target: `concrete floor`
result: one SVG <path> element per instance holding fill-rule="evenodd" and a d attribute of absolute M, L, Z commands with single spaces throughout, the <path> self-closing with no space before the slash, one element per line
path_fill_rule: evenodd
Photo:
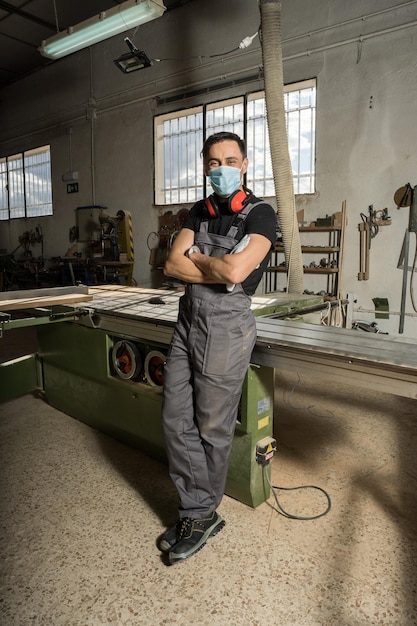
<path fill-rule="evenodd" d="M 354 626 L 373 625 L 411 626 L 417 624 L 417 496 L 417 405 L 415 401 L 341 385 L 320 385 L 316 379 L 277 371 L 276 378 L 275 434 L 279 451 L 272 464 L 272 483 L 281 487 L 314 485 L 326 490 L 333 500 L 330 513 L 314 521 L 289 520 L 277 511 L 274 497 L 254 510 L 226 496 L 219 510 L 226 520 L 226 527 L 191 559 L 169 568 L 155 546 L 155 539 L 176 517 L 176 497 L 165 466 L 49 407 L 42 399 L 26 396 L 0 406 L 1 482 L 1 569 L 0 626 L 98 626 L 112 624 L 119 626 L 206 625 Z M 278 500 L 286 511 L 304 518 L 318 514 L 326 508 L 325 496 L 318 490 L 278 491 Z"/>

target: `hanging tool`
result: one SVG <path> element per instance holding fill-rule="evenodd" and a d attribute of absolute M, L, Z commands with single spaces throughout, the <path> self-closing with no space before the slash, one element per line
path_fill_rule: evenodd
<path fill-rule="evenodd" d="M 359 329 L 367 332 L 381 334 L 388 334 L 388 333 L 381 330 L 376 322 L 370 322 L 362 320 L 357 320 L 352 323 L 352 329 L 355 330 L 359 330 Z"/>
<path fill-rule="evenodd" d="M 371 238 L 377 234 L 371 235 L 372 205 L 369 207 L 370 217 L 368 217 L 363 213 L 360 214 L 362 221 L 358 226 L 358 228 L 360 235 L 360 267 L 358 275 L 358 280 L 369 280 L 370 251 L 371 245 Z"/>
<path fill-rule="evenodd" d="M 363 221 L 357 226 L 360 234 L 360 267 L 358 275 L 358 280 L 368 280 L 370 272 L 370 255 L 371 241 L 379 232 L 380 227 L 392 224 L 388 214 L 388 209 L 386 208 L 382 210 L 374 210 L 373 204 L 368 206 L 368 216 L 361 212 L 360 216 Z"/>

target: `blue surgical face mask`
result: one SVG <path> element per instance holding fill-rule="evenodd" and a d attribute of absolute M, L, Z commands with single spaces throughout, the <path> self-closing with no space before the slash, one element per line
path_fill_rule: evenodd
<path fill-rule="evenodd" d="M 221 197 L 226 198 L 230 196 L 236 191 L 238 190 L 241 184 L 241 169 L 229 166 L 220 166 L 209 171 L 208 178 L 210 183 L 215 193 Z"/>

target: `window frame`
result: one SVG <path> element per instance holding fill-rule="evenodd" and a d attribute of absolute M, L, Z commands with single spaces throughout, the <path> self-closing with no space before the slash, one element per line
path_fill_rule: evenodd
<path fill-rule="evenodd" d="M 195 151 L 200 151 L 205 138 L 214 132 L 221 130 L 231 130 L 244 138 L 247 144 L 250 167 L 254 172 L 255 165 L 252 153 L 255 147 L 248 140 L 248 129 L 251 122 L 248 115 L 248 110 L 250 103 L 259 98 L 266 99 L 263 89 L 252 92 L 176 111 L 154 116 L 154 149 L 155 161 L 154 202 L 155 206 L 160 207 L 183 204 L 193 202 L 206 194 L 206 180 L 203 176 L 203 185 L 198 187 L 199 195 L 194 200 L 185 200 L 178 191 L 177 197 L 168 201 L 167 196 L 173 188 L 166 185 L 164 166 L 164 159 L 165 155 L 163 125 L 165 121 L 179 119 L 198 112 L 202 115 L 203 136 L 200 145 L 195 147 Z M 284 95 L 288 106 L 289 94 L 314 88 L 310 98 L 310 106 L 300 106 L 296 109 L 286 110 L 286 120 L 288 128 L 290 116 L 295 110 L 298 114 L 298 133 L 295 138 L 297 145 L 297 151 L 291 162 L 294 179 L 295 195 L 312 195 L 316 193 L 316 173 L 315 169 L 316 155 L 316 118 L 317 96 L 317 78 L 313 78 L 286 85 L 284 89 Z M 271 197 L 275 194 L 270 157 L 268 132 L 266 116 L 266 112 L 263 118 L 264 134 L 266 138 L 264 152 L 264 176 L 258 184 L 254 176 L 252 182 L 247 173 L 248 187 L 254 186 L 254 193 L 263 197 Z M 310 116 L 310 131 L 306 144 L 309 149 L 309 169 L 303 174 L 299 168 L 302 161 L 301 146 L 302 133 L 301 126 L 301 112 L 306 109 Z M 241 119 L 223 120 L 217 124 L 210 123 L 210 115 L 215 116 L 215 110 L 222 110 L 223 117 L 225 108 L 242 104 Z M 195 180 L 199 179 L 202 168 L 201 159 L 194 175 Z M 268 188 L 272 193 L 265 193 L 266 171 L 269 171 L 269 184 Z M 306 180 L 308 184 L 300 191 L 300 183 Z M 294 171 L 294 161 L 298 164 L 297 171 Z M 193 194 L 197 196 L 197 187 Z M 289 148 L 291 156 L 291 142 Z M 182 189 L 189 189 L 185 185 Z"/>
<path fill-rule="evenodd" d="M 21 218 L 27 219 L 51 216 L 53 215 L 52 180 L 51 149 L 49 144 L 10 155 L 0 157 L 0 221 L 9 221 Z"/>

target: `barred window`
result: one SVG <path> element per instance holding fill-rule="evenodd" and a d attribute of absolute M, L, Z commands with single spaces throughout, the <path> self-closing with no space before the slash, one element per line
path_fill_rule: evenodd
<path fill-rule="evenodd" d="M 52 200 L 50 146 L 43 146 L 22 153 L 0 158 L 0 220 L 5 220 L 24 217 L 39 217 L 53 214 Z"/>
<path fill-rule="evenodd" d="M 181 114 L 169 115 L 159 118 L 159 123 L 155 124 L 155 156 L 156 194 L 160 204 L 169 204 L 195 202 L 203 194 L 203 174 L 201 170 L 199 155 L 203 141 L 203 117 L 201 108 L 195 108 Z"/>
<path fill-rule="evenodd" d="M 216 133 L 225 131 L 235 133 L 242 137 L 244 136 L 244 100 L 242 97 L 207 105 L 206 110 L 206 137 Z"/>
<path fill-rule="evenodd" d="M 161 205 L 195 201 L 206 193 L 200 153 L 205 138 L 220 131 L 234 132 L 246 139 L 249 162 L 246 184 L 258 196 L 266 197 L 275 195 L 269 143 L 265 98 L 264 92 L 255 92 L 247 95 L 165 115 L 155 117 L 155 203 Z M 315 131 L 316 109 L 316 81 L 313 79 L 285 87 L 285 108 L 289 150 L 294 179 L 294 193 L 306 194 L 315 192 Z"/>
<path fill-rule="evenodd" d="M 6 158 L 5 158 L 0 158 L 0 220 L 6 220 L 9 218 L 8 189 L 7 163 Z"/>

